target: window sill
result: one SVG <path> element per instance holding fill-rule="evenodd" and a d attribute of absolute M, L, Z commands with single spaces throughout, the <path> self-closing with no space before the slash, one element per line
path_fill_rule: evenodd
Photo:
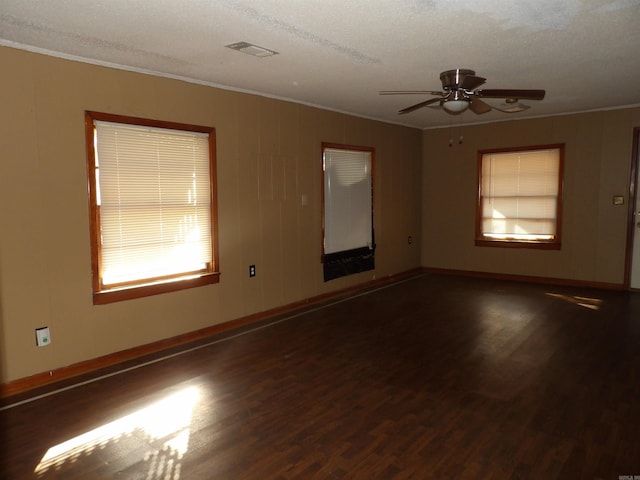
<path fill-rule="evenodd" d="M 178 279 L 172 281 L 121 288 L 96 292 L 93 295 L 93 305 L 101 305 L 166 293 L 217 283 L 219 282 L 220 272 L 212 272 L 194 278 Z"/>
<path fill-rule="evenodd" d="M 497 240 L 475 239 L 475 246 L 486 247 L 518 248 L 549 250 L 561 250 L 561 243 L 559 242 L 523 241 Z"/>

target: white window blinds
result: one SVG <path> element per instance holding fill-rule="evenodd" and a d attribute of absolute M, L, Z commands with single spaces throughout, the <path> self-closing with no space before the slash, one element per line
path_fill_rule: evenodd
<path fill-rule="evenodd" d="M 100 282 L 105 287 L 138 283 L 142 280 L 157 281 L 206 271 L 212 261 L 210 168 L 208 134 L 99 121 L 95 121 L 96 204 L 99 209 L 100 233 Z"/>
<path fill-rule="evenodd" d="M 546 149 L 483 154 L 482 158 L 481 173 L 481 236 L 491 239 L 509 239 L 527 241 L 547 241 L 555 239 L 557 224 L 560 163 L 560 150 L 556 148 Z"/>
<path fill-rule="evenodd" d="M 372 221 L 372 201 L 371 152 L 366 151 L 325 148 L 323 152 L 324 174 L 324 253 L 327 254 L 346 251 L 363 247 L 373 248 Z"/>

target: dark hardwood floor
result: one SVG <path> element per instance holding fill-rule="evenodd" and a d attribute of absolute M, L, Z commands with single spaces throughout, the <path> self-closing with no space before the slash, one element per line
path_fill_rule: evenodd
<path fill-rule="evenodd" d="M 5 399 L 0 414 L 2 461 L 0 479 L 210 479 L 615 479 L 640 474 L 640 294 L 433 275 L 426 275 L 317 309 L 165 359 L 7 408 L 25 396 Z"/>

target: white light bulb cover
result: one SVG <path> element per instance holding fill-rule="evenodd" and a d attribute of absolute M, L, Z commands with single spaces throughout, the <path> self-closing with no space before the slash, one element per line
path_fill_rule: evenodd
<path fill-rule="evenodd" d="M 459 114 L 465 111 L 469 106 L 468 100 L 450 100 L 443 103 L 442 108 L 449 113 L 454 114 Z"/>

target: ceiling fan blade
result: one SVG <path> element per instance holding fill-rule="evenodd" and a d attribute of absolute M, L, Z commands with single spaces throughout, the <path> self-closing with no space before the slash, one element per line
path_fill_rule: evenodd
<path fill-rule="evenodd" d="M 440 96 L 444 95 L 444 93 L 440 91 L 379 91 L 380 96 L 381 95 L 393 95 L 416 94 L 421 94 L 436 95 Z"/>
<path fill-rule="evenodd" d="M 542 100 L 545 96 L 545 90 L 521 89 L 485 89 L 483 90 L 479 90 L 475 92 L 478 96 L 486 98 L 515 98 L 519 99 Z"/>
<path fill-rule="evenodd" d="M 404 114 L 409 113 L 420 108 L 436 103 L 440 102 L 442 99 L 438 98 L 433 98 L 435 99 L 430 99 L 411 106 L 398 111 L 399 114 Z"/>
<path fill-rule="evenodd" d="M 486 78 L 481 77 L 473 75 L 466 75 L 463 79 L 462 83 L 460 85 L 461 88 L 465 90 L 473 90 L 484 84 L 486 82 Z"/>
<path fill-rule="evenodd" d="M 524 104 L 517 102 L 519 103 L 510 103 L 512 104 L 505 103 L 498 106 L 493 106 L 492 109 L 505 113 L 518 113 L 526 110 L 530 108 L 530 106 Z"/>
<path fill-rule="evenodd" d="M 471 98 L 469 106 L 470 110 L 477 114 L 482 114 L 490 112 L 493 108 L 485 102 L 477 98 Z"/>

